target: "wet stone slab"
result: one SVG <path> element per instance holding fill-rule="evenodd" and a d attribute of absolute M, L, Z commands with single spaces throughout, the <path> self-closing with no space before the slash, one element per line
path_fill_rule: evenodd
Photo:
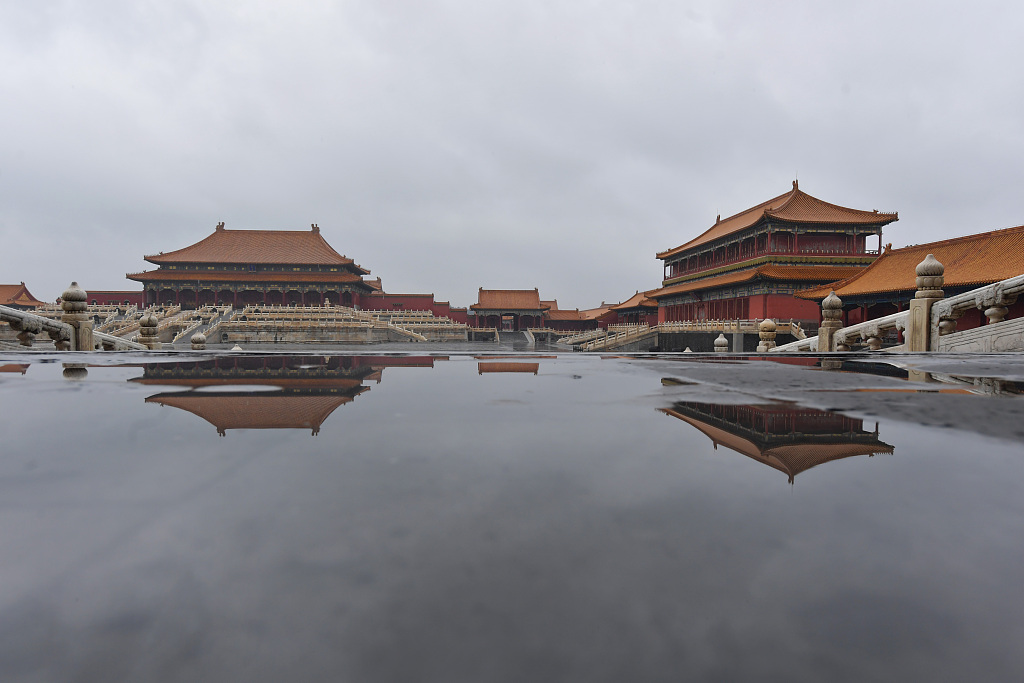
<path fill-rule="evenodd" d="M 617 356 L 521 354 L 495 351 L 472 354 L 8 354 L 0 357 L 0 506 L 0 681 L 338 680 L 343 681 L 1014 680 L 1024 665 L 1018 646 L 1024 625 L 1022 590 L 1024 360 L 1015 356 L 844 356 L 840 365 L 807 355 L 770 359 L 713 355 Z"/>

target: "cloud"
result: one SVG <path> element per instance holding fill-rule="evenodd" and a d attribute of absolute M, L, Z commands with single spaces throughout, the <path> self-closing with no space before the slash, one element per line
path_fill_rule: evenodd
<path fill-rule="evenodd" d="M 1021 147 L 1019 76 L 1021 9 L 982 2 L 968 15 L 955 4 L 766 5 L 735 3 L 518 2 L 350 2 L 276 3 L 31 3 L 0 8 L 0 94 L 8 104 L 0 113 L 0 281 L 26 281 L 37 295 L 51 300 L 72 278 L 93 289 L 131 287 L 122 274 L 143 268 L 142 254 L 181 248 L 208 234 L 219 219 L 236 228 L 301 229 L 317 221 L 332 245 L 374 271 L 391 291 L 430 291 L 459 305 L 473 303 L 477 286 L 537 288 L 564 305 L 586 307 L 656 285 L 661 275 L 655 252 L 687 241 L 715 221 L 785 191 L 797 173 L 803 189 L 825 200 L 859 208 L 901 211 L 886 237 L 899 245 L 1020 224 Z"/>

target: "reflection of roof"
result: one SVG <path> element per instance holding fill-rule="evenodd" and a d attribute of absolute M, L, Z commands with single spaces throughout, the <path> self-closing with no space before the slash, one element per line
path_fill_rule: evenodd
<path fill-rule="evenodd" d="M 916 267 L 930 252 L 945 267 L 944 287 L 975 287 L 1003 280 L 1024 273 L 1024 225 L 1012 228 L 987 232 L 968 236 L 896 249 L 888 249 L 869 266 L 844 280 L 822 287 L 797 292 L 798 296 L 809 299 L 825 298 L 833 288 L 839 297 L 916 290 Z"/>
<path fill-rule="evenodd" d="M 44 302 L 37 300 L 27 289 L 23 281 L 21 284 L 0 284 L 0 305 L 11 306 L 19 306 L 32 307 L 44 305 Z"/>
<path fill-rule="evenodd" d="M 878 440 L 877 435 L 858 428 L 861 421 L 830 412 L 804 408 L 788 409 L 768 406 L 757 417 L 764 423 L 755 428 L 707 413 L 721 407 L 708 404 L 675 403 L 672 409 L 661 409 L 667 414 L 687 422 L 710 438 L 716 447 L 720 444 L 780 471 L 785 473 L 792 484 L 798 474 L 821 464 L 853 456 L 892 453 L 895 448 Z M 839 420 L 850 423 L 839 433 L 812 433 L 786 432 L 788 412 L 811 423 L 818 421 L 827 424 Z M 757 413 L 761 410 L 756 406 L 734 406 L 735 410 L 745 410 Z M 773 434 L 771 426 L 780 430 Z"/>
<path fill-rule="evenodd" d="M 29 364 L 8 364 L 4 365 L 0 365 L 0 373 L 13 373 L 26 374 Z"/>
<path fill-rule="evenodd" d="M 527 373 L 538 374 L 539 368 L 539 363 L 494 362 L 478 362 L 478 374 L 493 373 Z"/>
<path fill-rule="evenodd" d="M 243 271 L 175 270 L 163 269 L 128 274 L 127 278 L 138 281 L 169 281 L 202 282 L 237 282 L 241 281 L 264 282 L 298 282 L 313 280 L 318 282 L 341 283 L 363 282 L 359 275 L 349 272 L 322 272 L 318 271 L 282 272 L 265 271 L 251 272 Z M 371 282 L 364 282 L 364 284 L 372 286 Z"/>
<path fill-rule="evenodd" d="M 846 208 L 820 200 L 799 190 L 798 184 L 794 182 L 791 191 L 727 218 L 717 221 L 715 225 L 694 239 L 678 247 L 657 254 L 657 258 L 664 259 L 690 249 L 736 233 L 753 226 L 763 218 L 790 223 L 807 223 L 841 225 L 884 225 L 899 219 L 896 213 L 883 213 Z"/>
<path fill-rule="evenodd" d="M 658 303 L 652 299 L 648 298 L 648 294 L 657 290 L 651 290 L 651 292 L 638 292 L 625 301 L 617 305 L 611 306 L 609 310 L 617 311 L 641 307 L 646 308 L 658 308 Z"/>
<path fill-rule="evenodd" d="M 307 231 L 259 230 L 228 230 L 219 225 L 213 233 L 197 243 L 178 250 L 162 254 L 146 256 L 146 260 L 158 264 L 187 263 L 224 263 L 247 264 L 253 263 L 321 265 L 346 265 L 353 264 L 352 260 L 337 253 L 324 239 L 317 228 Z"/>
<path fill-rule="evenodd" d="M 321 425 L 336 408 L 353 400 L 353 396 L 369 389 L 363 387 L 354 394 L 295 394 L 280 392 L 257 392 L 224 394 L 192 391 L 170 394 L 160 394 L 149 397 L 145 401 L 170 406 L 191 412 L 215 426 L 222 437 L 228 429 L 310 429 L 313 435 L 318 433 Z"/>
<path fill-rule="evenodd" d="M 180 376 L 146 377 L 134 378 L 130 381 L 145 385 L 198 387 L 222 387 L 226 389 L 233 386 L 272 386 L 284 389 L 293 389 L 340 390 L 345 391 L 361 387 L 363 379 L 370 380 L 375 379 L 368 374 L 356 378 L 334 377 L 308 378 L 294 377 L 281 377 L 268 374 L 261 376 L 239 377 L 194 376 L 196 377 Z"/>
<path fill-rule="evenodd" d="M 730 272 L 720 275 L 676 284 L 649 292 L 648 296 L 655 299 L 681 293 L 718 287 L 750 281 L 758 278 L 770 280 L 808 282 L 829 282 L 865 270 L 860 266 L 827 266 L 807 265 L 791 266 L 785 265 L 767 264 L 753 268 Z"/>
<path fill-rule="evenodd" d="M 529 310 L 534 311 L 544 309 L 544 305 L 540 300 L 538 290 L 487 290 L 481 288 L 478 293 L 478 302 L 470 307 L 475 310 Z"/>

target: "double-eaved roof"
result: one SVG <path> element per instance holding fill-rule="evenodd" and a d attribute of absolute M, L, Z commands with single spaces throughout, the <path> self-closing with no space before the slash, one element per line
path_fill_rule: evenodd
<path fill-rule="evenodd" d="M 529 290 L 505 290 L 497 289 L 493 290 L 480 288 L 478 294 L 478 302 L 469 307 L 474 310 L 504 310 L 508 311 L 523 310 L 535 311 L 548 310 L 549 306 L 541 301 L 537 289 Z"/>
<path fill-rule="evenodd" d="M 321 235 L 318 227 L 314 225 L 310 231 L 260 230 L 228 230 L 219 223 L 214 232 L 199 242 L 175 251 L 145 256 L 146 260 L 158 265 L 196 263 L 309 265 L 332 266 L 349 266 L 365 275 L 370 272 L 354 265 L 353 261 L 335 251 Z"/>
<path fill-rule="evenodd" d="M 719 218 L 713 226 L 697 237 L 684 244 L 657 254 L 657 259 L 666 259 L 699 246 L 733 235 L 753 226 L 764 219 L 793 224 L 809 224 L 847 226 L 883 226 L 899 219 L 897 214 L 847 208 L 820 200 L 800 190 L 798 183 L 794 180 L 792 190 L 746 210 L 724 219 Z"/>
<path fill-rule="evenodd" d="M 999 281 L 1024 273 L 1024 225 L 1012 228 L 981 233 L 968 236 L 894 249 L 887 247 L 883 254 L 870 265 L 848 278 L 822 287 L 800 291 L 795 295 L 807 299 L 824 299 L 833 289 L 840 298 L 872 295 L 899 292 L 912 292 L 916 290 L 916 267 L 930 252 L 944 267 L 944 287 L 957 288 L 973 288 Z"/>
<path fill-rule="evenodd" d="M 866 269 L 860 266 L 796 265 L 765 264 L 757 267 L 734 271 L 711 277 L 679 283 L 649 292 L 648 297 L 654 299 L 700 290 L 710 289 L 757 280 L 771 280 L 785 282 L 801 282 L 812 283 L 831 282 L 849 277 Z"/>

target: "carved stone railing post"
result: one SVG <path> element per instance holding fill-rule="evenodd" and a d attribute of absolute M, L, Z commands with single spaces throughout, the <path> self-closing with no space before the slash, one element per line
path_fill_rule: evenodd
<path fill-rule="evenodd" d="M 75 281 L 61 295 L 62 321 L 72 326 L 74 333 L 70 342 L 70 350 L 90 351 L 94 349 L 93 330 L 93 322 L 86 312 L 87 308 L 87 293 Z"/>
<path fill-rule="evenodd" d="M 758 326 L 760 342 L 757 348 L 757 352 L 766 352 L 776 346 L 775 340 L 777 333 L 777 325 L 772 319 L 764 319 Z"/>
<path fill-rule="evenodd" d="M 191 346 L 192 350 L 205 350 L 206 346 L 206 337 L 201 332 L 194 334 L 191 338 Z"/>
<path fill-rule="evenodd" d="M 161 344 L 157 338 L 158 318 L 152 313 L 146 313 L 140 318 L 139 323 L 140 327 L 138 341 L 151 350 L 157 350 L 161 348 Z"/>
<path fill-rule="evenodd" d="M 30 324 L 25 321 L 19 320 L 10 320 L 8 324 L 14 331 L 18 332 L 17 337 L 21 346 L 32 347 L 36 334 L 42 330 L 32 329 Z"/>
<path fill-rule="evenodd" d="M 943 298 L 944 266 L 929 253 L 924 260 L 916 266 L 916 281 L 917 291 L 914 298 L 910 301 L 905 340 L 906 350 L 910 352 L 924 352 L 930 350 L 931 309 L 933 304 Z"/>
<path fill-rule="evenodd" d="M 718 337 L 714 341 L 714 348 L 715 352 L 720 353 L 725 353 L 729 351 L 729 343 L 724 333 L 720 333 Z"/>
<path fill-rule="evenodd" d="M 993 324 L 1003 322 L 1008 312 L 1008 307 L 996 303 L 983 311 L 988 320 L 989 324 Z"/>
<path fill-rule="evenodd" d="M 824 352 L 836 351 L 834 340 L 835 331 L 842 327 L 842 300 L 832 291 L 822 302 L 822 314 L 823 320 L 818 332 L 818 352 Z"/>

